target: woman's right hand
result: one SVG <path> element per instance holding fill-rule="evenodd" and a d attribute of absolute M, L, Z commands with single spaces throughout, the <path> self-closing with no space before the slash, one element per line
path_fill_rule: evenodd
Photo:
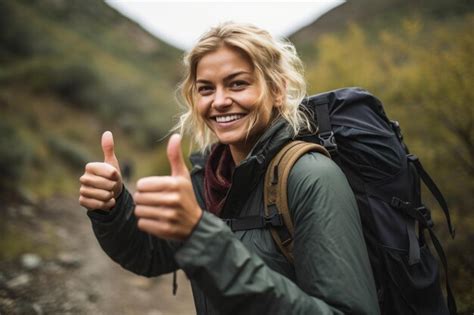
<path fill-rule="evenodd" d="M 104 155 L 104 162 L 93 162 L 86 164 L 84 173 L 80 178 L 81 187 L 80 192 L 79 203 L 89 210 L 110 210 L 116 204 L 116 199 L 122 191 L 123 184 L 119 164 L 114 152 L 114 145 L 113 136 L 110 131 L 105 131 L 102 136 L 101 144 Z"/>

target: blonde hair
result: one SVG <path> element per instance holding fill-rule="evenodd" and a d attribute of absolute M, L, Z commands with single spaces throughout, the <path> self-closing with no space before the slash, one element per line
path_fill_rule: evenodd
<path fill-rule="evenodd" d="M 195 105 L 197 93 L 195 82 L 198 62 L 207 54 L 217 50 L 224 45 L 237 50 L 247 56 L 253 67 L 257 81 L 261 88 L 261 94 L 256 103 L 262 105 L 264 100 L 280 101 L 279 106 L 272 107 L 276 112 L 275 117 L 280 116 L 286 120 L 296 135 L 303 128 L 311 129 L 311 126 L 305 114 L 298 109 L 299 105 L 306 94 L 306 85 L 303 75 L 303 65 L 293 45 L 288 41 L 275 39 L 266 31 L 249 24 L 228 22 L 212 28 L 201 36 L 196 45 L 185 55 L 184 60 L 185 69 L 184 78 L 178 89 L 185 104 L 185 111 L 181 116 L 175 129 L 179 129 L 182 134 L 186 133 L 190 135 L 195 143 L 203 152 L 217 139 L 198 113 Z M 253 111 L 252 123 L 248 125 L 247 136 L 258 118 L 258 111 Z"/>

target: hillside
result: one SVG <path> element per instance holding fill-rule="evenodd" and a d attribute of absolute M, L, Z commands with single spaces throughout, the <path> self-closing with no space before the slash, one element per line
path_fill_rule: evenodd
<path fill-rule="evenodd" d="M 174 95 L 175 87 L 180 75 L 179 65 L 182 52 L 152 36 L 135 23 L 100 1 L 92 0 L 72 0 L 18 1 L 0 1 L 0 99 L 2 118 L 0 125 L 1 133 L 10 136 L 2 139 L 1 165 L 2 181 L 10 184 L 20 182 L 18 186 L 42 195 L 65 192 L 75 189 L 77 177 L 85 161 L 100 158 L 99 138 L 102 131 L 109 129 L 117 133 L 119 151 L 133 151 L 143 153 L 138 169 L 151 167 L 147 160 L 147 152 L 158 147 L 158 140 L 164 136 L 172 125 L 172 118 L 177 111 Z"/>
<path fill-rule="evenodd" d="M 312 23 L 306 26 L 289 36 L 290 40 L 296 45 L 303 58 L 307 63 L 311 63 L 314 59 L 314 48 L 313 43 L 319 39 L 323 34 L 331 34 L 342 33 L 351 25 L 356 24 L 373 35 L 377 33 L 380 29 L 396 29 L 401 19 L 416 15 L 426 19 L 433 19 L 441 21 L 473 11 L 474 3 L 469 0 L 458 0 L 454 1 L 448 0 L 387 0 L 383 1 L 365 0 L 359 0 L 357 1 L 347 1 L 330 11 L 320 17 Z"/>
<path fill-rule="evenodd" d="M 102 0 L 0 0 L 0 314 L 81 314 L 190 313 L 193 308 L 189 285 L 182 274 L 178 297 L 172 296 L 168 279 L 152 280 L 139 278 L 123 270 L 104 255 L 93 236 L 85 211 L 77 202 L 79 179 L 86 162 L 101 160 L 100 137 L 104 130 L 113 130 L 115 137 L 117 154 L 122 164 L 134 165 L 134 173 L 127 187 L 133 188 L 134 178 L 164 172 L 167 168 L 161 141 L 172 125 L 172 118 L 177 112 L 174 97 L 175 84 L 180 76 L 181 51 L 152 36 L 135 23 L 108 6 Z M 157 295 L 163 304 L 155 304 Z"/>

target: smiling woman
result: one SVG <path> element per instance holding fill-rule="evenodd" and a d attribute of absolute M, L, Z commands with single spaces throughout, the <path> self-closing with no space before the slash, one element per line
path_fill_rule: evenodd
<path fill-rule="evenodd" d="M 264 103 L 258 104 L 261 91 L 259 84 L 253 75 L 254 71 L 253 66 L 248 60 L 243 53 L 236 49 L 224 45 L 215 51 L 204 56 L 198 64 L 196 74 L 196 85 L 197 95 L 196 107 L 201 118 L 215 135 L 220 143 L 228 144 L 233 158 L 237 165 L 243 160 L 255 142 L 269 123 L 272 110 L 271 99 L 262 100 Z"/>
<path fill-rule="evenodd" d="M 191 281 L 197 314 L 379 314 L 377 298 L 355 198 L 342 171 L 322 153 L 308 152 L 297 161 L 290 173 L 287 187 L 288 203 L 294 226 L 293 259 L 288 259 L 273 240 L 269 225 L 231 230 L 225 222 L 245 218 L 265 218 L 264 191 L 264 176 L 273 158 L 302 131 L 312 130 L 309 122 L 299 105 L 305 94 L 301 63 L 291 43 L 277 40 L 266 31 L 248 24 L 226 23 L 213 28 L 202 36 L 196 45 L 185 57 L 186 72 L 181 88 L 187 106 L 178 126 L 181 131 L 190 135 L 201 151 L 190 157 L 194 168 L 189 173 L 181 153 L 179 135 L 170 137 L 167 151 L 172 176 L 153 176 L 139 179 L 133 197 L 123 185 L 111 133 L 103 134 L 104 163 L 89 163 L 82 178 L 80 203 L 88 209 L 96 237 L 106 253 L 125 268 L 139 274 L 151 277 L 183 269 Z"/>
<path fill-rule="evenodd" d="M 189 133 L 203 152 L 217 139 L 221 142 L 229 144 L 235 162 L 240 162 L 250 150 L 258 137 L 274 117 L 281 116 L 288 122 L 296 135 L 302 129 L 312 129 L 307 118 L 298 108 L 306 93 L 306 86 L 303 76 L 303 67 L 292 44 L 288 42 L 276 40 L 266 31 L 253 27 L 241 27 L 233 23 L 225 23 L 205 34 L 185 58 L 187 69 L 181 89 L 188 111 L 182 115 L 178 126 L 182 133 Z M 232 124 L 217 124 L 217 119 L 230 119 L 218 117 L 237 114 L 246 116 Z M 227 136 L 239 136 L 239 142 L 233 145 L 225 139 L 224 130 Z M 237 129 L 231 126 L 240 127 L 240 135 L 228 132 Z"/>

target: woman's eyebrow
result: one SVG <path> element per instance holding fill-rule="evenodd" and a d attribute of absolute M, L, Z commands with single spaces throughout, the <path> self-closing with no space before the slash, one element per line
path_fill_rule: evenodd
<path fill-rule="evenodd" d="M 250 75 L 253 73 L 246 71 L 238 71 L 227 75 L 224 79 L 224 81 L 229 81 L 240 75 L 244 74 L 246 75 Z M 213 82 L 211 80 L 203 79 L 198 78 L 196 81 L 196 84 L 200 83 L 203 84 L 209 84 Z"/>
<path fill-rule="evenodd" d="M 208 84 L 212 83 L 211 81 L 202 79 L 197 79 L 196 82 L 196 84 L 200 83 L 203 84 Z"/>
<path fill-rule="evenodd" d="M 230 74 L 224 78 L 224 81 L 228 81 L 233 79 L 238 76 L 243 74 L 247 74 L 250 75 L 251 73 L 247 71 L 237 71 L 237 72 Z"/>

